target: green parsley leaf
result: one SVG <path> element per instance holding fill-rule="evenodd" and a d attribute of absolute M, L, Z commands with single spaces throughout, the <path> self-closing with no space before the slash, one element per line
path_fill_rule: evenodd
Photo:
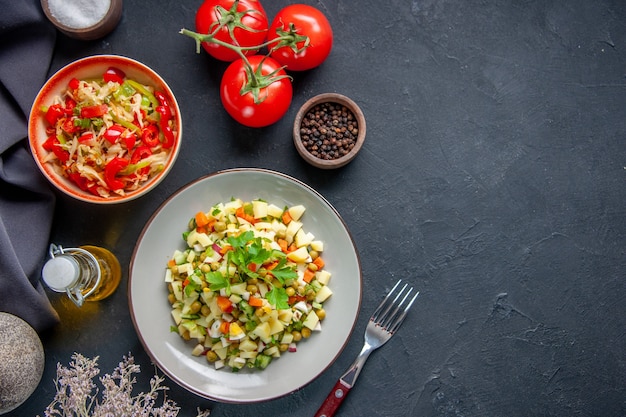
<path fill-rule="evenodd" d="M 265 295 L 270 304 L 274 305 L 277 310 L 285 309 L 289 308 L 288 300 L 288 296 L 285 289 L 277 287 L 273 287 L 271 291 L 270 291 Z"/>
<path fill-rule="evenodd" d="M 248 247 L 248 260 L 247 258 L 248 263 L 252 263 L 261 264 L 265 262 L 270 256 L 271 252 L 264 248 L 261 238 L 256 238 Z"/>
<path fill-rule="evenodd" d="M 210 289 L 213 291 L 218 291 L 223 288 L 226 288 L 228 293 L 230 290 L 230 281 L 226 278 L 218 270 L 213 272 L 208 272 L 205 276 L 207 281 L 210 285 Z"/>
<path fill-rule="evenodd" d="M 247 243 L 248 242 L 254 239 L 254 232 L 249 230 L 237 236 L 229 236 L 227 240 L 228 240 L 229 244 L 234 248 L 244 248 Z"/>
<path fill-rule="evenodd" d="M 289 279 L 297 279 L 297 274 L 294 267 L 288 266 L 286 264 L 287 260 L 286 257 L 280 257 L 278 260 L 278 264 L 275 268 L 270 271 L 271 275 L 272 275 L 282 283 Z"/>
<path fill-rule="evenodd" d="M 250 264 L 260 265 L 264 263 L 269 259 L 272 252 L 263 247 L 263 239 L 260 237 L 254 238 L 254 231 L 247 231 L 235 237 L 230 235 L 227 242 L 234 248 L 229 253 L 229 261 L 236 265 L 240 274 L 256 279 L 259 275 L 255 272 L 249 269 Z"/>
<path fill-rule="evenodd" d="M 197 291 L 201 288 L 194 282 L 190 282 L 190 283 L 186 285 L 184 289 L 185 295 L 186 296 L 188 297 L 191 296 L 192 292 Z"/>
<path fill-rule="evenodd" d="M 279 269 L 276 268 L 270 272 L 276 278 L 282 283 L 283 283 L 287 280 L 291 279 L 295 279 L 297 278 L 297 274 L 295 270 L 291 268 L 287 267 Z"/>
<path fill-rule="evenodd" d="M 187 297 L 191 296 L 193 292 L 197 292 L 201 291 L 202 283 L 201 273 L 198 269 L 193 275 L 189 276 L 189 283 L 185 286 L 184 290 Z"/>

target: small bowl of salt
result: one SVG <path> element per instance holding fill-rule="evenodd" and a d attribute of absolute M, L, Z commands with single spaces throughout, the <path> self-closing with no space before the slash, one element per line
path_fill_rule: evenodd
<path fill-rule="evenodd" d="M 123 0 L 41 0 L 41 5 L 44 12 L 48 19 L 56 26 L 59 31 L 72 38 L 83 40 L 95 40 L 103 37 L 112 31 L 118 25 L 122 12 L 122 4 Z"/>

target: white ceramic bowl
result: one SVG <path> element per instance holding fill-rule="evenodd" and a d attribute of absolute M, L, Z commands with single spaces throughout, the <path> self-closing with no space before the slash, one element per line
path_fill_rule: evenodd
<path fill-rule="evenodd" d="M 179 107 L 175 97 L 168 85 L 154 70 L 139 62 L 127 57 L 112 55 L 98 55 L 80 59 L 69 64 L 57 71 L 43 86 L 34 100 L 29 117 L 28 133 L 31 152 L 40 169 L 46 178 L 58 189 L 68 195 L 82 201 L 100 204 L 111 204 L 129 201 L 137 198 L 147 193 L 163 180 L 172 167 L 179 153 L 182 137 L 182 120 Z M 170 149 L 168 157 L 163 170 L 153 176 L 138 189 L 127 193 L 123 196 L 113 195 L 107 198 L 98 197 L 87 191 L 82 190 L 74 183 L 54 169 L 54 165 L 43 161 L 48 152 L 43 147 L 43 143 L 47 140 L 46 125 L 41 108 L 50 105 L 55 97 L 61 95 L 72 78 L 82 79 L 101 78 L 103 73 L 110 67 L 116 67 L 125 72 L 127 78 L 143 84 L 152 86 L 166 96 L 174 113 L 174 118 L 177 130 L 177 136 L 174 146 Z"/>
<path fill-rule="evenodd" d="M 297 390 L 312 381 L 334 362 L 343 349 L 354 328 L 360 307 L 362 278 L 359 258 L 349 231 L 338 213 L 320 194 L 300 181 L 278 172 L 256 169 L 235 169 L 223 171 L 198 179 L 176 192 L 156 211 L 142 232 L 134 251 L 130 265 L 128 294 L 132 320 L 143 345 L 155 364 L 175 382 L 197 395 L 217 401 L 236 403 L 251 403 L 277 398 Z M 299 343 L 297 352 L 285 353 L 262 371 L 246 369 L 234 373 L 226 368 L 217 370 L 202 357 L 193 357 L 190 352 L 196 343 L 184 341 L 177 333 L 171 333 L 171 306 L 167 300 L 168 290 L 164 279 L 167 262 L 175 249 L 185 249 L 181 236 L 190 219 L 200 210 L 207 210 L 216 203 L 229 201 L 233 197 L 248 201 L 259 198 L 280 206 L 302 204 L 307 208 L 302 220 L 305 228 L 325 243 L 324 253 L 325 269 L 333 274 L 328 284 L 334 294 L 323 304 L 327 314 L 322 323 L 322 330 Z"/>

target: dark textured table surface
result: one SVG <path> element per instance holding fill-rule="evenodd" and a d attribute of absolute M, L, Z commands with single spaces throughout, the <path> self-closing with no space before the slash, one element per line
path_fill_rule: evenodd
<path fill-rule="evenodd" d="M 626 3 L 620 0 L 574 1 L 419 0 L 305 1 L 327 13 L 336 37 L 332 54 L 320 68 L 294 76 L 294 99 L 288 115 L 270 128 L 250 129 L 234 123 L 220 106 L 218 87 L 224 65 L 195 52 L 194 41 L 177 33 L 182 27 L 193 28 L 195 12 L 201 1 L 125 1 L 122 20 L 114 32 L 100 40 L 84 43 L 59 35 L 50 74 L 74 59 L 93 54 L 122 54 L 146 63 L 162 75 L 178 97 L 184 120 L 184 142 L 178 161 L 165 181 L 147 196 L 127 204 L 108 207 L 85 205 L 59 195 L 51 240 L 65 246 L 95 244 L 110 248 L 123 264 L 123 282 L 113 297 L 78 311 L 67 299 L 50 294 L 62 322 L 43 338 L 47 366 L 38 390 L 14 415 L 40 415 L 53 396 L 56 363 L 68 364 L 74 351 L 89 357 L 99 355 L 102 373 L 110 373 L 124 355 L 132 354 L 143 369 L 137 387 L 146 391 L 148 378 L 155 372 L 132 326 L 126 292 L 129 261 L 140 231 L 155 209 L 178 188 L 207 173 L 234 167 L 262 167 L 286 173 L 316 188 L 340 212 L 354 237 L 363 266 L 363 303 L 355 331 L 339 358 L 325 373 L 307 386 L 281 399 L 253 405 L 219 404 L 194 396 L 168 380 L 170 398 L 183 407 L 180 416 L 193 416 L 197 407 L 212 409 L 211 417 L 313 415 L 335 382 L 360 351 L 365 323 L 383 293 L 399 278 L 411 280 L 422 292 L 399 334 L 371 356 L 356 385 L 340 410 L 339 416 L 626 416 L 626 207 Z M 303 163 L 291 142 L 291 125 L 298 107 L 310 97 L 322 92 L 338 92 L 353 98 L 365 113 L 368 125 L 366 145 L 355 161 L 338 171 L 321 171 Z M 271 17 L 288 1 L 265 1 L 266 10 Z"/>

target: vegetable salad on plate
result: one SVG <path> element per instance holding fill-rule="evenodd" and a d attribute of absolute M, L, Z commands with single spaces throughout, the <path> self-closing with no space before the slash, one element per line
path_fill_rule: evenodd
<path fill-rule="evenodd" d="M 190 221 L 187 230 L 183 234 L 187 249 L 174 251 L 165 274 L 174 323 L 171 330 L 178 333 L 183 339 L 197 342 L 190 354 L 204 357 L 218 369 L 224 367 L 237 371 L 243 368 L 265 369 L 273 359 L 278 358 L 284 353 L 297 351 L 297 343 L 310 337 L 314 331 L 321 331 L 321 322 L 326 316 L 323 304 L 333 294 L 328 285 L 331 275 L 326 269 L 322 256 L 324 244 L 303 228 L 302 218 L 306 208 L 301 205 L 282 208 L 261 200 L 245 201 L 234 199 L 228 202 L 216 204 L 207 212 L 198 212 Z"/>
<path fill-rule="evenodd" d="M 103 198 L 126 193 L 137 189 L 163 169 L 173 146 L 176 142 L 178 129 L 174 121 L 173 111 L 165 95 L 151 87 L 128 78 L 122 70 L 111 66 L 99 79 L 71 79 L 62 95 L 41 109 L 47 128 L 47 139 L 42 146 L 48 153 L 43 162 L 52 164 L 56 170 L 83 190 Z"/>

